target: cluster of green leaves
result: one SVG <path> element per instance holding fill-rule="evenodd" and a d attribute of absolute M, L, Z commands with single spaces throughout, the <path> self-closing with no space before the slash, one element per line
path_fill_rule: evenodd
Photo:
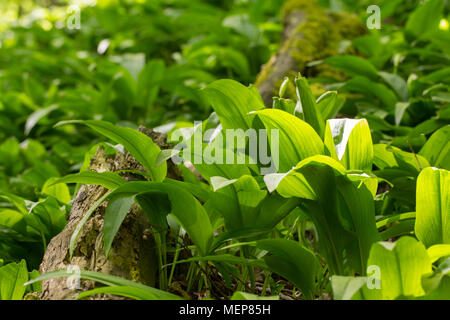
<path fill-rule="evenodd" d="M 116 127 L 101 121 L 82 122 L 117 143 L 121 143 L 147 170 L 151 181 L 125 182 L 117 175 L 112 184 L 111 177 L 96 173 L 72 175 L 59 181 L 102 185 L 112 190 L 92 208 L 77 228 L 78 233 L 89 215 L 104 199 L 109 199 L 105 216 L 104 243 L 107 255 L 119 227 L 135 200 L 146 213 L 151 224 L 160 230 L 183 229 L 194 244 L 188 248 L 179 243 L 174 250 L 189 250 L 190 258 L 160 266 L 159 290 L 165 290 L 168 286 L 166 267 L 189 262 L 193 269 L 189 280 L 201 289 L 211 291 L 214 286 L 210 274 L 218 269 L 228 289 L 255 292 L 255 273 L 265 271 L 267 287 L 278 293 L 274 273 L 286 278 L 307 300 L 332 291 L 336 299 L 449 298 L 449 275 L 450 233 L 449 171 L 429 166 L 431 155 L 424 151 L 420 167 L 414 162 L 419 156 L 382 144 L 373 145 L 369 124 L 366 119 L 325 119 L 340 101 L 332 91 L 316 100 L 305 78 L 299 77 L 296 81 L 299 97 L 295 109 L 290 108 L 291 102 L 282 98 L 276 99 L 275 108 L 265 109 L 257 91 L 230 80 L 220 80 L 209 85 L 204 91 L 219 120 L 215 131 L 230 129 L 254 129 L 279 130 L 279 160 L 276 164 L 277 173 L 260 176 L 261 164 L 239 164 L 193 163 L 195 168 L 204 179 L 181 182 L 165 178 L 166 169 L 165 162 L 150 160 L 160 158 L 161 152 L 148 137 L 131 129 Z M 377 173 L 389 171 L 388 166 L 398 175 L 414 180 L 417 185 L 416 207 L 414 212 L 384 211 L 397 185 Z M 100 291 L 144 299 L 149 298 L 155 288 L 135 289 L 115 285 Z M 203 154 L 215 155 L 223 145 L 216 142 L 222 137 L 217 135 L 202 142 Z M 165 236 L 171 236 L 166 232 L 155 232 L 155 240 L 168 251 L 173 249 Z M 67 270 L 39 277 L 35 281 L 55 276 L 68 276 Z M 379 196 L 379 183 L 386 183 L 392 187 Z M 182 157 L 191 159 L 193 151 L 188 147 L 180 153 Z M 376 149 L 381 149 L 388 154 L 377 162 Z M 368 284 L 373 277 L 382 284 L 372 289 Z M 374 265 L 380 273 L 380 278 L 368 273 Z M 194 135 L 187 135 L 184 139 L 187 147 Z M 77 239 L 76 232 L 71 242 L 72 253 Z M 448 144 L 449 136 L 440 143 Z M 82 296 L 101 292 L 96 290 Z M 167 261 L 166 253 L 160 260 Z"/>
<path fill-rule="evenodd" d="M 153 127 L 173 119 L 184 121 L 207 116 L 210 108 L 198 91 L 207 84 L 221 77 L 235 78 L 247 84 L 253 81 L 261 65 L 276 48 L 271 44 L 277 42 L 280 29 L 278 14 L 280 3 L 254 2 L 231 5 L 230 1 L 194 1 L 178 0 L 132 1 L 97 1 L 97 5 L 80 7 L 80 29 L 68 29 L 69 18 L 77 13 L 66 9 L 71 1 L 62 1 L 50 6 L 47 1 L 9 1 L 0 5 L 0 181 L 0 257 L 5 263 L 27 259 L 29 269 L 37 268 L 47 244 L 65 225 L 65 213 L 69 211 L 71 197 L 78 189 L 64 184 L 51 185 L 55 179 L 72 172 L 85 171 L 98 146 L 90 131 L 81 129 L 75 137 L 70 126 L 55 130 L 54 125 L 59 121 L 73 119 L 102 119 L 136 129 L 138 123 Z M 116 152 L 115 146 L 101 143 L 108 153 Z M 143 156 L 137 160 L 144 162 L 154 161 Z"/>
<path fill-rule="evenodd" d="M 1 73 L 2 135 L 18 137 L 4 141 L 0 147 L 13 157 L 0 155 L 0 165 L 5 168 L 0 196 L 0 257 L 6 261 L 19 261 L 35 245 L 42 254 L 48 240 L 62 228 L 70 196 L 68 184 L 95 184 L 110 189 L 85 215 L 76 228 L 70 242 L 70 257 L 75 252 L 78 236 L 89 217 L 104 201 L 108 201 L 102 232 L 106 257 L 113 249 L 114 238 L 134 202 L 144 210 L 152 226 L 158 257 L 158 280 L 154 287 L 91 271 L 82 271 L 80 277 L 107 285 L 78 295 L 80 299 L 103 292 L 138 299 L 181 299 L 170 292 L 181 267 L 188 265 L 186 293 L 200 292 L 211 298 L 252 299 L 278 298 L 280 294 L 301 292 L 301 298 L 308 299 L 331 295 L 336 299 L 450 299 L 450 199 L 448 95 L 448 32 L 437 29 L 444 10 L 443 0 L 429 0 L 408 15 L 412 1 L 381 1 L 384 18 L 392 18 L 405 28 L 388 27 L 340 45 L 353 53 L 329 58 L 324 62 L 348 75 L 347 81 L 311 78 L 309 82 L 320 83 L 329 90 L 316 99 L 307 80 L 300 76 L 295 81 L 298 99 L 285 99 L 287 80 L 283 83 L 271 109 L 265 107 L 255 87 L 230 80 L 211 80 L 232 76 L 244 83 L 252 82 L 253 66 L 259 66 L 252 41 L 268 35 L 253 25 L 267 8 L 257 1 L 249 3 L 247 16 L 238 11 L 226 16 L 226 2 L 170 1 L 170 6 L 163 0 L 136 5 L 123 1 L 113 1 L 115 5 L 86 9 L 83 14 L 90 19 L 79 33 L 52 30 L 62 39 L 65 56 L 32 50 L 24 52 L 15 47 L 21 41 L 39 39 L 47 44 L 56 34 L 46 40 L 39 26 L 14 32 L 21 34 L 0 58 L 16 68 Z M 266 163 L 254 162 L 217 164 L 212 160 L 237 146 L 224 144 L 221 133 L 231 130 L 267 129 L 267 138 L 258 140 L 273 156 L 276 173 L 260 175 Z M 144 168 L 143 181 L 125 182 L 119 172 L 97 173 L 86 169 L 98 145 L 73 149 L 91 136 L 76 125 L 82 124 L 111 141 L 100 144 L 111 154 L 124 147 Z M 196 127 L 187 116 L 157 130 L 169 132 L 183 126 L 182 142 L 184 150 L 161 150 L 149 137 L 134 130 L 133 120 L 152 126 L 165 122 L 175 106 L 196 116 L 208 114 L 210 105 L 215 112 Z M 22 262 L 0 267 L 0 298 L 19 298 L 40 280 L 73 275 L 70 271 L 60 270 L 31 278 Z M 168 179 L 166 161 L 176 154 L 186 161 L 200 158 L 204 161 L 180 165 L 184 182 Z M 196 130 L 214 129 L 214 135 L 201 139 L 201 156 L 193 146 Z M 106 56 L 94 54 L 89 46 L 107 38 L 110 44 Z M 351 1 L 320 1 L 336 10 Z M 138 29 L 141 16 L 158 22 Z M 278 145 L 272 144 L 271 130 L 278 130 Z M 65 76 L 53 83 L 52 68 Z M 10 60 L 16 56 L 26 56 L 26 64 Z M 227 47 L 247 58 L 247 64 Z M 10 279 L 3 288 L 2 273 Z M 248 160 L 249 153 L 233 155 Z M 263 25 L 269 33 L 275 25 Z M 265 39 L 261 51 L 269 50 Z M 126 11 L 131 20 L 121 20 Z M 82 82 L 75 81 L 74 75 L 82 77 Z M 192 166 L 202 179 L 191 172 Z"/>
<path fill-rule="evenodd" d="M 381 2 L 381 30 L 369 30 L 369 33 L 341 45 L 343 54 L 325 59 L 323 62 L 345 74 L 348 78 L 344 81 L 333 79 L 310 79 L 311 82 L 321 82 L 329 90 L 337 90 L 348 98 L 339 111 L 348 116 L 362 115 L 369 121 L 375 142 L 387 143 L 402 149 L 419 151 L 423 147 L 428 136 L 449 124 L 450 98 L 448 94 L 450 82 L 449 54 L 450 54 L 448 23 L 444 18 L 449 13 L 444 0 L 430 0 L 420 5 L 398 24 L 406 24 L 403 28 L 388 24 L 390 17 L 398 14 L 397 6 L 402 6 L 400 1 Z M 445 154 L 436 162 L 434 158 L 431 165 L 442 166 L 449 160 Z M 436 133 L 437 137 L 443 133 Z M 440 29 L 441 21 L 444 22 Z"/>

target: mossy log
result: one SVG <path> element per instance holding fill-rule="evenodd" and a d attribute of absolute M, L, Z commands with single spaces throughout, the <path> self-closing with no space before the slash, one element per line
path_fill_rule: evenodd
<path fill-rule="evenodd" d="M 278 90 L 284 78 L 289 77 L 292 81 L 299 72 L 305 76 L 328 77 L 337 75 L 336 71 L 324 64 L 309 66 L 310 62 L 317 61 L 338 53 L 341 41 L 354 38 L 365 33 L 364 25 L 357 16 L 351 14 L 330 12 L 318 6 L 314 0 L 290 0 L 285 3 L 282 11 L 284 30 L 283 28 L 282 42 L 278 51 L 263 67 L 255 83 L 266 105 L 271 106 L 273 96 L 278 95 Z M 287 91 L 287 97 L 296 98 L 295 89 L 292 84 Z"/>
<path fill-rule="evenodd" d="M 72 260 L 69 257 L 69 246 L 72 235 L 79 222 L 86 213 L 108 190 L 100 186 L 83 185 L 78 192 L 71 209 L 68 219 L 68 223 L 61 233 L 52 239 L 49 244 L 40 267 L 41 274 L 57 270 L 66 270 L 75 266 L 83 270 L 95 271 L 118 276 L 148 285 L 154 286 L 157 278 L 158 265 L 154 242 L 149 223 L 145 214 L 135 203 L 127 215 L 114 240 L 107 260 L 105 256 L 102 230 L 103 226 L 106 202 L 97 209 L 88 220 L 78 238 Z M 144 171 L 143 167 L 128 153 L 123 154 L 118 152 L 114 155 L 107 155 L 101 147 L 91 161 L 90 169 L 99 172 L 125 170 L 139 170 Z M 81 280 L 79 290 L 70 289 L 66 277 L 43 281 L 40 298 L 47 300 L 73 299 L 82 291 L 93 289 L 95 285 L 92 281 Z M 163 149 L 168 147 L 165 143 L 165 136 L 141 127 L 139 131 L 146 133 Z M 177 167 L 169 165 L 168 174 L 170 178 L 181 179 Z M 121 174 L 127 181 L 143 179 L 140 175 L 128 174 Z M 105 295 L 97 295 L 94 299 L 110 299 L 114 297 Z"/>

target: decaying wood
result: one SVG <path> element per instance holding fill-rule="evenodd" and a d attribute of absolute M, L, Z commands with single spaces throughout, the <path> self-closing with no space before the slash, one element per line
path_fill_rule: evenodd
<path fill-rule="evenodd" d="M 69 246 L 71 237 L 80 220 L 93 205 L 99 199 L 108 191 L 104 187 L 98 186 L 82 185 L 73 203 L 68 219 L 68 223 L 61 233 L 52 239 L 48 246 L 40 267 L 41 274 L 56 270 L 67 270 L 71 265 L 83 270 L 90 270 L 118 276 L 149 285 L 154 285 L 156 280 L 158 264 L 151 229 L 145 214 L 137 205 L 133 205 L 114 239 L 108 259 L 105 258 L 102 232 L 106 203 L 100 206 L 92 215 L 85 225 L 79 236 L 74 252 L 72 260 L 69 259 Z M 99 172 L 123 170 L 144 170 L 138 162 L 128 153 L 123 154 L 118 152 L 114 155 L 108 155 L 100 147 L 91 162 L 90 170 Z M 60 299 L 73 299 L 82 291 L 94 288 L 94 282 L 81 280 L 81 287 L 77 290 L 68 287 L 68 278 L 59 278 L 43 281 L 43 288 L 40 298 L 49 300 Z M 163 149 L 168 147 L 165 142 L 165 136 L 142 127 L 138 130 L 148 135 Z M 180 175 L 176 167 L 169 162 L 168 177 L 179 179 Z M 127 180 L 137 180 L 142 179 L 139 175 L 127 174 L 122 176 Z M 95 299 L 111 299 L 111 296 L 99 296 Z"/>

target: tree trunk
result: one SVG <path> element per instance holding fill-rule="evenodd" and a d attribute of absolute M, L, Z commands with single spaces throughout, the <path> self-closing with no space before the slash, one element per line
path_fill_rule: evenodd
<path fill-rule="evenodd" d="M 66 270 L 74 267 L 84 270 L 90 270 L 118 276 L 152 286 L 155 285 L 158 265 L 154 242 L 149 223 L 145 214 L 137 205 L 133 205 L 114 239 L 108 259 L 105 257 L 102 231 L 104 214 L 107 203 L 102 204 L 87 221 L 77 241 L 72 260 L 69 259 L 69 246 L 71 237 L 78 223 L 95 202 L 108 191 L 100 186 L 82 185 L 73 203 L 68 223 L 61 233 L 54 237 L 49 243 L 40 267 L 41 274 L 57 270 Z M 118 152 L 114 155 L 107 155 L 102 148 L 99 148 L 91 162 L 90 170 L 99 172 L 123 170 L 145 170 L 129 153 L 123 154 Z M 81 288 L 74 290 L 68 287 L 68 279 L 63 278 L 42 281 L 43 290 L 39 298 L 48 300 L 63 299 L 74 299 L 79 292 L 95 288 L 92 281 L 81 281 Z M 138 130 L 148 135 L 163 149 L 168 147 L 165 143 L 165 136 L 142 127 Z M 169 177 L 179 179 L 180 175 L 176 167 L 169 162 L 168 173 Z M 127 174 L 123 178 L 129 181 L 142 179 L 139 175 Z M 103 295 L 94 297 L 98 299 L 111 299 L 112 296 Z"/>
<path fill-rule="evenodd" d="M 336 71 L 324 64 L 310 64 L 338 53 L 343 40 L 350 39 L 365 33 L 364 26 L 358 17 L 347 13 L 336 13 L 330 12 L 318 6 L 314 0 L 288 0 L 282 9 L 284 27 L 280 49 L 263 67 L 255 82 L 266 106 L 272 106 L 272 97 L 278 95 L 278 90 L 284 78 L 289 77 L 292 81 L 299 72 L 308 77 L 314 76 L 318 77 L 339 76 Z M 296 98 L 295 89 L 292 84 L 288 90 L 288 98 Z M 325 91 L 322 87 L 317 89 Z"/>

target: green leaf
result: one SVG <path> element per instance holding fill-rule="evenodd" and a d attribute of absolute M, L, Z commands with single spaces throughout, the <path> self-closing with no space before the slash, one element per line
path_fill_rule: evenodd
<path fill-rule="evenodd" d="M 31 131 L 39 121 L 40 120 L 58 108 L 58 106 L 56 105 L 51 105 L 51 106 L 44 108 L 36 110 L 36 111 L 29 115 L 25 124 L 25 128 L 24 133 L 25 135 L 29 135 Z"/>
<path fill-rule="evenodd" d="M 424 295 L 424 290 L 422 286 L 422 276 L 432 272 L 431 263 L 424 245 L 413 238 L 408 236 L 404 236 L 395 242 L 379 242 L 373 245 L 368 262 L 368 266 L 376 266 L 379 270 L 381 284 L 380 288 L 371 288 L 363 287 L 363 294 L 366 299 L 386 299 L 391 300 L 401 296 L 409 296 L 416 297 Z"/>
<path fill-rule="evenodd" d="M 87 126 L 108 138 L 124 146 L 136 160 L 142 164 L 144 168 L 148 170 L 152 177 L 152 180 L 158 182 L 163 181 L 167 173 L 167 166 L 165 162 L 157 167 L 156 161 L 161 151 L 159 147 L 149 137 L 142 133 L 129 128 L 115 126 L 108 122 L 96 120 L 88 120 L 84 121 L 80 120 L 72 120 L 60 122 L 55 126 L 59 126 L 67 124 L 83 124 Z"/>
<path fill-rule="evenodd" d="M 92 295 L 99 294 L 108 294 L 125 297 L 137 300 L 176 300 L 180 299 L 176 296 L 169 296 L 165 299 L 151 291 L 140 288 L 128 286 L 106 286 L 83 292 L 77 297 L 78 300 L 86 298 Z"/>
<path fill-rule="evenodd" d="M 69 250 L 70 260 L 72 259 L 77 240 L 80 233 L 84 225 L 95 211 L 111 194 L 111 192 L 109 192 L 104 195 L 93 204 L 91 208 L 87 211 L 83 217 L 79 222 L 76 227 L 71 237 L 69 246 Z"/>
<path fill-rule="evenodd" d="M 11 263 L 4 266 L 0 268 L 0 300 L 20 300 L 22 299 L 26 289 L 25 282 L 28 281 L 28 272 L 25 260 L 21 260 L 21 263 Z"/>
<path fill-rule="evenodd" d="M 62 203 L 69 203 L 71 199 L 69 189 L 66 184 L 61 184 L 55 185 L 54 181 L 58 179 L 56 178 L 51 178 L 46 181 L 41 191 L 42 193 L 47 195 L 52 196 Z"/>
<path fill-rule="evenodd" d="M 380 100 L 382 104 L 384 109 L 388 110 L 393 110 L 398 100 L 394 92 L 388 88 L 384 85 L 376 82 L 371 81 L 365 77 L 357 76 L 346 82 L 346 83 L 341 89 L 346 91 L 362 93 L 367 95 L 376 97 Z"/>
<path fill-rule="evenodd" d="M 408 102 L 398 102 L 395 106 L 395 123 L 397 126 L 400 125 L 401 122 L 405 112 L 410 105 L 410 103 Z"/>
<path fill-rule="evenodd" d="M 320 137 L 309 124 L 301 120 L 295 116 L 283 111 L 275 109 L 268 109 L 255 112 L 256 116 L 260 118 L 268 132 L 270 142 L 272 138 L 270 130 L 278 130 L 279 141 L 278 145 L 280 150 L 271 150 L 272 154 L 279 151 L 279 161 L 276 165 L 279 172 L 287 172 L 298 163 L 302 160 L 310 156 L 319 155 L 324 153 L 324 146 Z"/>
<path fill-rule="evenodd" d="M 128 182 L 115 190 L 111 193 L 111 197 L 129 197 L 139 195 L 145 198 L 145 193 L 157 191 L 167 193 L 171 204 L 171 213 L 177 218 L 181 225 L 189 235 L 194 243 L 199 249 L 204 256 L 209 250 L 212 243 L 213 235 L 213 231 L 209 217 L 202 205 L 187 191 L 174 184 L 168 183 L 146 182 Z"/>
<path fill-rule="evenodd" d="M 395 92 L 399 98 L 403 101 L 408 101 L 409 96 L 408 87 L 406 81 L 402 78 L 396 74 L 380 71 L 378 74 Z"/>
<path fill-rule="evenodd" d="M 360 273 L 364 272 L 371 245 L 380 239 L 376 229 L 374 204 L 372 195 L 363 182 L 356 186 L 346 175 L 345 168 L 338 162 L 330 157 L 322 156 L 316 156 L 305 159 L 292 170 L 286 174 L 265 175 L 264 179 L 270 192 L 275 189 L 280 195 L 287 198 L 294 197 L 305 199 L 305 212 L 314 223 L 318 233 L 320 250 L 324 256 L 330 268 L 332 274 L 345 275 L 344 265 L 348 264 L 352 269 Z M 344 250 L 347 254 L 346 262 L 342 259 Z"/>
<path fill-rule="evenodd" d="M 327 91 L 317 99 L 316 103 L 319 110 L 322 115 L 322 119 L 325 120 L 330 119 L 335 117 L 338 112 L 342 107 L 345 101 L 345 98 L 338 97 L 336 91 Z"/>
<path fill-rule="evenodd" d="M 377 229 L 386 229 L 379 233 L 382 240 L 387 240 L 393 238 L 397 238 L 403 235 L 413 234 L 414 229 L 415 219 L 416 215 L 415 212 L 407 212 L 409 213 L 404 213 L 396 215 L 390 216 L 384 219 L 377 222 Z"/>
<path fill-rule="evenodd" d="M 16 195 L 10 193 L 0 192 L 0 199 L 3 199 L 15 206 L 20 212 L 26 215 L 27 213 L 28 215 L 28 210 L 26 204 L 25 199 L 22 198 Z"/>
<path fill-rule="evenodd" d="M 427 250 L 427 252 L 430 258 L 430 261 L 433 263 L 443 257 L 450 256 L 450 245 L 448 244 L 439 244 L 431 246 Z"/>
<path fill-rule="evenodd" d="M 222 177 L 215 177 L 211 178 L 212 185 L 216 192 L 211 197 L 211 204 L 224 218 L 227 230 L 233 231 L 245 228 L 249 226 L 255 229 L 268 230 L 272 228 L 295 208 L 299 203 L 293 199 L 287 200 L 277 195 L 268 195 L 266 190 L 261 190 L 257 181 L 251 175 L 244 175 L 238 179 L 229 180 Z"/>
<path fill-rule="evenodd" d="M 108 203 L 104 218 L 103 232 L 104 238 L 105 254 L 107 258 L 113 241 L 113 240 L 132 205 L 134 200 L 134 196 L 131 197 L 118 195 L 116 196 L 112 196 Z"/>
<path fill-rule="evenodd" d="M 331 281 L 333 294 L 333 300 L 351 300 L 355 295 L 367 282 L 367 277 L 359 277 L 337 276 L 335 275 L 331 277 Z"/>
<path fill-rule="evenodd" d="M 67 175 L 61 178 L 56 179 L 49 185 L 55 185 L 61 183 L 78 183 L 92 185 L 100 185 L 106 188 L 111 190 L 116 188 L 125 183 L 125 182 L 117 173 L 111 172 L 82 171 L 76 174 Z"/>
<path fill-rule="evenodd" d="M 389 180 L 391 178 L 405 176 L 417 176 L 422 169 L 430 166 L 430 165 L 426 158 L 418 154 L 406 152 L 396 147 L 383 144 L 377 144 L 373 146 L 374 152 L 374 164 L 383 171 L 381 175 L 377 173 L 377 175 Z M 393 169 L 398 171 L 391 170 Z"/>
<path fill-rule="evenodd" d="M 260 110 L 265 108 L 261 98 L 257 90 L 244 86 L 238 82 L 231 80 L 218 80 L 207 86 L 203 91 L 206 97 L 219 118 L 224 129 L 238 129 L 240 128 L 246 130 L 251 128 L 251 119 L 248 115 L 250 112 Z"/>
<path fill-rule="evenodd" d="M 373 155 L 373 145 L 369 125 L 366 119 L 329 119 L 327 123 L 325 138 L 325 145 L 333 158 L 340 161 L 348 170 L 366 170 L 370 171 L 372 167 Z"/>
<path fill-rule="evenodd" d="M 282 239 L 267 239 L 258 241 L 257 242 L 256 246 L 261 249 L 270 252 L 272 255 L 264 257 L 265 262 L 272 271 L 277 273 L 291 281 L 299 288 L 308 299 L 313 299 L 315 288 L 315 281 L 320 265 L 313 252 L 301 246 L 298 242 Z"/>
<path fill-rule="evenodd" d="M 436 131 L 428 140 L 422 148 L 419 153 L 422 156 L 428 159 L 431 165 L 448 170 L 450 170 L 450 125 L 448 125 Z"/>
<path fill-rule="evenodd" d="M 325 62 L 331 66 L 338 69 L 351 76 L 363 76 L 375 80 L 378 78 L 378 72 L 376 68 L 366 59 L 356 56 L 346 55 L 348 56 L 333 56 L 326 59 Z"/>
<path fill-rule="evenodd" d="M 444 169 L 426 168 L 420 174 L 417 181 L 416 202 L 416 217 L 415 232 L 417 237 L 428 247 L 438 244 L 450 244 L 450 172 Z"/>
<path fill-rule="evenodd" d="M 138 77 L 137 90 L 138 97 L 137 98 L 138 102 L 145 108 L 152 107 L 158 95 L 160 88 L 161 82 L 164 76 L 165 64 L 163 60 L 158 59 L 154 59 L 149 61 L 145 67 L 141 70 Z"/>
<path fill-rule="evenodd" d="M 409 16 L 405 27 L 405 31 L 417 37 L 421 36 L 431 31 L 437 30 L 438 28 L 444 6 L 444 0 L 428 0 L 421 5 Z"/>
<path fill-rule="evenodd" d="M 297 87 L 297 93 L 299 97 L 299 107 L 304 116 L 304 120 L 311 125 L 320 137 L 323 138 L 324 135 L 325 125 L 322 115 L 318 107 L 315 102 L 313 95 L 306 78 L 300 76 L 295 82 Z"/>
<path fill-rule="evenodd" d="M 173 294 L 129 280 L 119 277 L 98 272 L 81 270 L 80 273 L 80 278 L 93 281 L 109 286 L 117 287 L 119 286 L 124 287 L 128 287 L 140 289 L 139 294 L 143 291 L 147 292 L 147 298 L 151 295 L 158 300 L 181 300 L 182 298 Z M 50 279 L 59 278 L 63 278 L 73 276 L 72 271 L 62 270 L 57 271 L 49 272 L 42 275 L 31 280 L 24 285 L 32 284 L 36 282 Z M 116 291 L 117 293 L 119 289 L 111 289 Z"/>

